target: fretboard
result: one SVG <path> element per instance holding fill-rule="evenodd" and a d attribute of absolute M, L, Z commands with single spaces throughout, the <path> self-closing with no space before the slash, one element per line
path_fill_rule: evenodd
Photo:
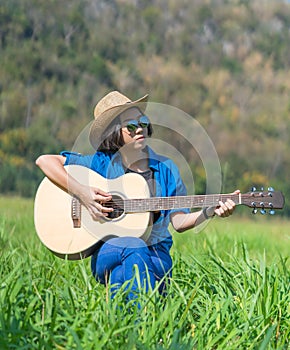
<path fill-rule="evenodd" d="M 126 213 L 132 213 L 152 211 L 167 210 L 173 209 L 192 208 L 198 208 L 214 206 L 218 206 L 220 201 L 225 201 L 228 199 L 234 200 L 235 204 L 241 204 L 241 194 L 216 194 L 212 195 L 199 195 L 185 196 L 163 197 L 154 197 L 142 199 L 124 199 L 124 209 Z"/>

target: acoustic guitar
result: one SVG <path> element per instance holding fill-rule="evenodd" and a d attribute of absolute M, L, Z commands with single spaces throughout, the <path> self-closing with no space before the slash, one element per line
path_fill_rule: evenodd
<path fill-rule="evenodd" d="M 218 206 L 219 201 L 224 201 L 230 198 L 238 205 L 245 205 L 253 209 L 254 214 L 259 208 L 263 214 L 268 208 L 270 214 L 274 214 L 274 209 L 282 209 L 284 205 L 284 195 L 270 188 L 268 191 L 254 191 L 244 194 L 218 194 L 165 197 L 151 197 L 147 183 L 141 175 L 129 173 L 115 179 L 106 179 L 95 172 L 85 167 L 76 165 L 65 166 L 66 171 L 83 184 L 100 188 L 112 195 L 112 201 L 102 204 L 115 209 L 108 217 L 97 220 L 93 220 L 89 213 L 76 197 L 72 196 L 58 187 L 46 177 L 41 182 L 36 193 L 34 211 L 34 219 L 36 231 L 42 243 L 51 251 L 59 257 L 74 260 L 85 258 L 91 255 L 100 243 L 112 237 L 119 237 L 126 236 L 141 237 L 145 240 L 149 237 L 151 229 L 150 213 L 162 210 L 189 208 L 200 208 L 212 206 Z"/>

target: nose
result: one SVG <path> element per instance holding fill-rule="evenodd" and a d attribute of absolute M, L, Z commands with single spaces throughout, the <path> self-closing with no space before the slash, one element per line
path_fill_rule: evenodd
<path fill-rule="evenodd" d="M 133 132 L 136 134 L 143 133 L 143 130 L 146 130 L 139 125 L 141 124 L 138 124 L 138 126 L 136 130 Z"/>

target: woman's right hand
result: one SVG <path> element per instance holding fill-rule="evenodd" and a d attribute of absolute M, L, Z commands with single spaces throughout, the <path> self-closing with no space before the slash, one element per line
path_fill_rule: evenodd
<path fill-rule="evenodd" d="M 113 208 L 108 206 L 108 207 L 103 205 L 111 200 L 112 200 L 112 196 L 108 193 L 98 188 L 82 185 L 79 192 L 78 190 L 77 196 L 81 202 L 87 209 L 91 216 L 95 220 L 100 220 L 100 219 L 108 216 L 108 214 L 114 210 Z"/>

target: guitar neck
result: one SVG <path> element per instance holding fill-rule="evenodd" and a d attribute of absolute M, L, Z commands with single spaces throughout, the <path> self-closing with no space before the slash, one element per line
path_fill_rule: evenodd
<path fill-rule="evenodd" d="M 209 207 L 214 206 L 218 206 L 220 201 L 225 201 L 229 199 L 233 200 L 236 205 L 243 204 L 242 201 L 244 195 L 240 194 L 215 194 L 211 195 L 199 195 L 185 196 L 163 197 L 154 197 L 143 199 L 124 199 L 124 209 L 126 213 L 132 213 L 152 211 L 168 210 L 172 209 L 193 208 Z"/>

